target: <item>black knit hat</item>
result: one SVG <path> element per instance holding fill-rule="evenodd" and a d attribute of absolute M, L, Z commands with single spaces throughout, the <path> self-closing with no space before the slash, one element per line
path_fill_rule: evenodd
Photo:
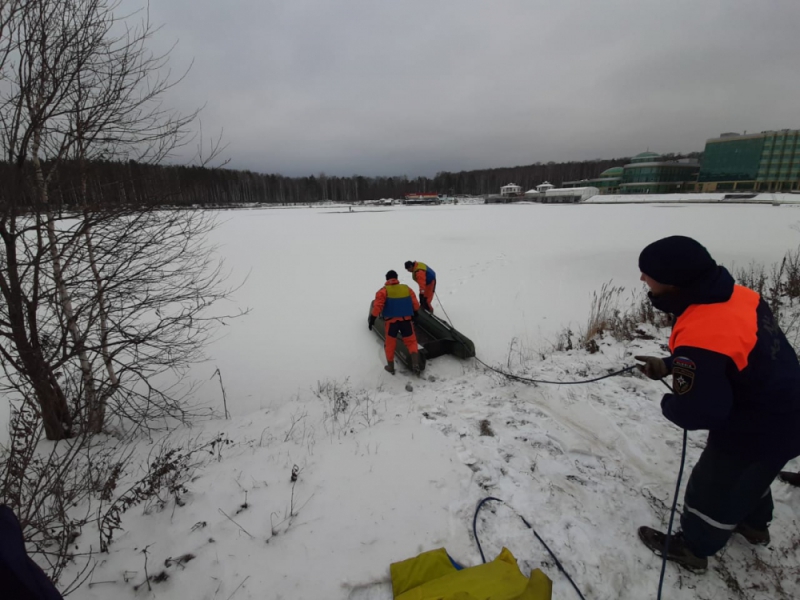
<path fill-rule="evenodd" d="M 414 262 L 412 261 L 406 261 L 404 264 L 405 269 L 408 270 L 414 267 Z"/>
<path fill-rule="evenodd" d="M 396 279 L 399 277 L 398 276 L 397 272 L 393 270 L 389 270 L 386 274 L 386 279 L 387 281 L 391 279 Z"/>
<path fill-rule="evenodd" d="M 681 236 L 671 236 L 657 241 L 647 246 L 641 253 L 639 259 L 639 270 L 659 283 L 681 287 L 687 287 L 696 282 L 712 275 L 716 270 L 717 264 L 704 246 L 692 238 Z"/>

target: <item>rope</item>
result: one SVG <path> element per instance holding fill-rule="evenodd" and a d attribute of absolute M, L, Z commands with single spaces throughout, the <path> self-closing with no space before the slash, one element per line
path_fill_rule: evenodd
<path fill-rule="evenodd" d="M 595 382 L 620 375 L 633 370 L 637 368 L 636 365 L 630 366 L 620 370 L 601 376 L 585 380 L 565 381 L 558 381 L 542 380 L 523 377 L 498 369 L 487 364 L 476 356 L 474 359 L 488 369 L 511 379 L 527 383 L 540 384 L 565 385 L 571 385 L 586 384 Z"/>
<path fill-rule="evenodd" d="M 688 432 L 684 428 L 682 447 L 681 458 L 674 496 L 662 558 L 662 564 L 658 589 L 657 599 L 661 600 L 662 596 L 662 592 L 668 553 L 675 513 L 676 513 L 678 497 L 683 474 L 686 456 Z M 672 388 L 661 378 L 661 382 L 672 392 Z"/>
<path fill-rule="evenodd" d="M 537 384 L 566 385 L 575 385 L 592 383 L 623 374 L 636 369 L 636 365 L 630 366 L 620 370 L 601 376 L 585 380 L 569 381 L 558 381 L 544 380 L 528 378 L 513 374 L 491 366 L 483 361 L 479 357 L 475 356 L 475 360 L 486 368 L 510 379 L 526 383 Z M 449 316 L 439 296 L 436 294 L 436 299 L 448 320 L 450 326 L 455 329 Z M 460 340 L 454 340 L 455 342 L 463 344 Z"/>
<path fill-rule="evenodd" d="M 661 600 L 667 560 L 681 482 L 684 470 L 686 455 L 688 432 L 684 428 L 681 459 L 674 497 L 664 546 L 657 598 Z M 637 365 L 629 366 L 606 375 L 584 380 L 568 381 L 559 381 L 541 380 L 523 377 L 490 366 L 475 355 L 475 360 L 488 369 L 513 380 L 527 383 L 561 385 L 575 385 L 592 383 L 620 375 L 635 369 Z M 586 600 L 570 576 L 544 541 L 527 521 L 515 511 L 520 518 L 542 544 L 553 559 L 559 569 L 567 578 L 581 599 Z M 486 497 L 477 506 L 473 521 L 473 531 L 483 564 L 486 560 L 477 533 L 477 518 L 480 508 L 488 501 L 496 501 L 504 503 L 501 499 L 493 497 Z M 452 327 L 452 321 L 446 311 L 438 295 L 435 297 Z M 662 383 L 672 392 L 672 388 L 661 378 Z"/>
<path fill-rule="evenodd" d="M 581 599 L 585 600 L 585 598 L 571 577 L 566 571 L 554 553 L 525 518 L 509 506 L 509 507 L 523 522 L 533 533 L 537 540 L 542 544 L 554 561 L 557 567 L 566 577 Z M 480 501 L 476 508 L 473 520 L 473 532 L 481 557 L 483 563 L 485 564 L 486 560 L 481 546 L 477 532 L 477 520 L 478 514 L 483 504 L 489 501 L 496 501 L 508 505 L 501 499 L 494 497 L 486 497 Z"/>
<path fill-rule="evenodd" d="M 449 316 L 443 304 L 440 299 L 439 295 L 435 293 L 435 297 L 441 308 L 447 318 L 447 320 L 451 325 L 452 326 L 452 321 Z"/>

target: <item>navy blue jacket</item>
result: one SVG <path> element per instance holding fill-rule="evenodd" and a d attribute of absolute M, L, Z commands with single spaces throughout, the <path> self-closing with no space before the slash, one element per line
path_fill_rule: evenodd
<path fill-rule="evenodd" d="M 703 329 L 699 337 L 724 331 L 730 337 L 729 330 L 754 331 L 753 341 L 742 346 L 750 349 L 746 355 L 709 350 L 701 344 L 678 345 L 672 348 L 672 355 L 665 361 L 673 377 L 674 394 L 665 394 L 661 404 L 664 416 L 677 425 L 688 430 L 709 430 L 708 444 L 746 460 L 757 460 L 781 465 L 800 455 L 800 365 L 796 354 L 778 325 L 768 305 L 753 292 L 739 287 L 740 297 L 755 298 L 751 309 L 741 310 L 732 317 L 724 304 L 732 302 L 735 286 L 733 278 L 725 268 L 719 267 L 714 275 L 688 288 L 680 289 L 677 293 L 651 298 L 654 306 L 679 318 L 694 305 L 715 305 L 710 311 L 706 306 L 702 320 L 694 319 L 692 326 Z M 683 335 L 690 340 L 698 336 Z"/>
<path fill-rule="evenodd" d="M 31 560 L 26 551 L 22 532 L 19 522 L 13 512 L 8 506 L 0 505 L 0 597 L 4 600 L 63 600 L 61 595 L 42 570 Z"/>

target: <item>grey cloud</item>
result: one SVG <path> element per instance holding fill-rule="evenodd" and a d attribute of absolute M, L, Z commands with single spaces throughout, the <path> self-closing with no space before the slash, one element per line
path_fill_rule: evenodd
<path fill-rule="evenodd" d="M 171 0 L 151 6 L 152 20 L 165 24 L 155 43 L 160 49 L 179 39 L 171 60 L 176 72 L 195 62 L 189 75 L 170 95 L 168 103 L 186 109 L 206 103 L 202 116 L 204 131 L 224 130 L 232 167 L 288 174 L 432 174 L 438 171 L 629 155 L 648 147 L 661 152 L 701 150 L 706 139 L 728 130 L 798 127 L 796 101 L 800 87 L 796 64 L 800 49 L 800 9 L 795 0 L 608 1 L 459 0 L 339 1 Z"/>

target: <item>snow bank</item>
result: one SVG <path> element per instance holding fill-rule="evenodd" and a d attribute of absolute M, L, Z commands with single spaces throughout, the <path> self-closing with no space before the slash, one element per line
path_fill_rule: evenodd
<path fill-rule="evenodd" d="M 619 195 L 596 195 L 583 202 L 594 204 L 625 204 L 658 203 L 712 204 L 716 203 L 733 204 L 768 204 L 772 205 L 793 204 L 800 204 L 800 194 L 776 193 L 761 193 L 752 198 L 735 197 L 740 194 L 746 194 L 746 192 L 729 192 L 723 193 L 671 194 L 659 194 L 637 195 L 633 194 Z"/>
<path fill-rule="evenodd" d="M 681 432 L 660 415 L 661 385 L 631 374 L 584 386 L 526 386 L 466 363 L 457 372 L 435 361 L 430 367 L 436 381 L 413 380 L 414 392 L 405 391 L 406 376 L 385 377 L 381 385 L 363 391 L 346 384 L 348 406 L 333 420 L 330 400 L 310 394 L 230 422 L 211 422 L 183 435 L 202 436 L 225 432 L 236 444 L 197 470 L 179 507 L 169 499 L 161 510 L 145 514 L 135 508 L 123 518 L 124 530 L 92 575 L 93 583 L 72 596 L 84 600 L 166 597 L 181 600 L 223 598 L 254 600 L 264 598 L 391 599 L 388 564 L 444 545 L 455 559 L 471 566 L 480 560 L 470 532 L 474 508 L 480 499 L 491 494 L 509 505 L 489 504 L 482 512 L 477 527 L 486 556 L 493 559 L 504 545 L 516 555 L 523 573 L 540 566 L 554 581 L 554 600 L 574 599 L 574 592 L 515 512 L 525 517 L 556 553 L 587 598 L 631 600 L 654 596 L 662 563 L 637 540 L 638 525 L 666 526 L 679 462 Z M 754 548 L 736 535 L 706 575 L 695 575 L 668 565 L 664 596 L 676 600 L 734 597 L 741 588 L 754 600 L 799 597 L 798 558 L 793 549 L 800 535 L 795 513 L 800 491 L 775 483 L 776 520 L 771 548 Z M 659 338 L 622 343 L 605 339 L 594 356 L 578 350 L 554 354 L 541 362 L 514 354 L 507 363 L 518 374 L 564 380 L 596 376 L 630 363 L 634 354 L 658 353 L 667 333 L 647 330 Z M 148 547 L 149 574 L 167 573 L 168 580 L 144 588 L 144 547 Z M 704 433 L 691 433 L 687 464 L 691 468 L 703 445 Z M 77 543 L 82 551 L 95 543 L 94 532 L 85 531 Z M 181 567 L 168 560 L 189 553 L 195 558 Z M 293 491 L 290 476 L 293 464 L 301 468 Z"/>

